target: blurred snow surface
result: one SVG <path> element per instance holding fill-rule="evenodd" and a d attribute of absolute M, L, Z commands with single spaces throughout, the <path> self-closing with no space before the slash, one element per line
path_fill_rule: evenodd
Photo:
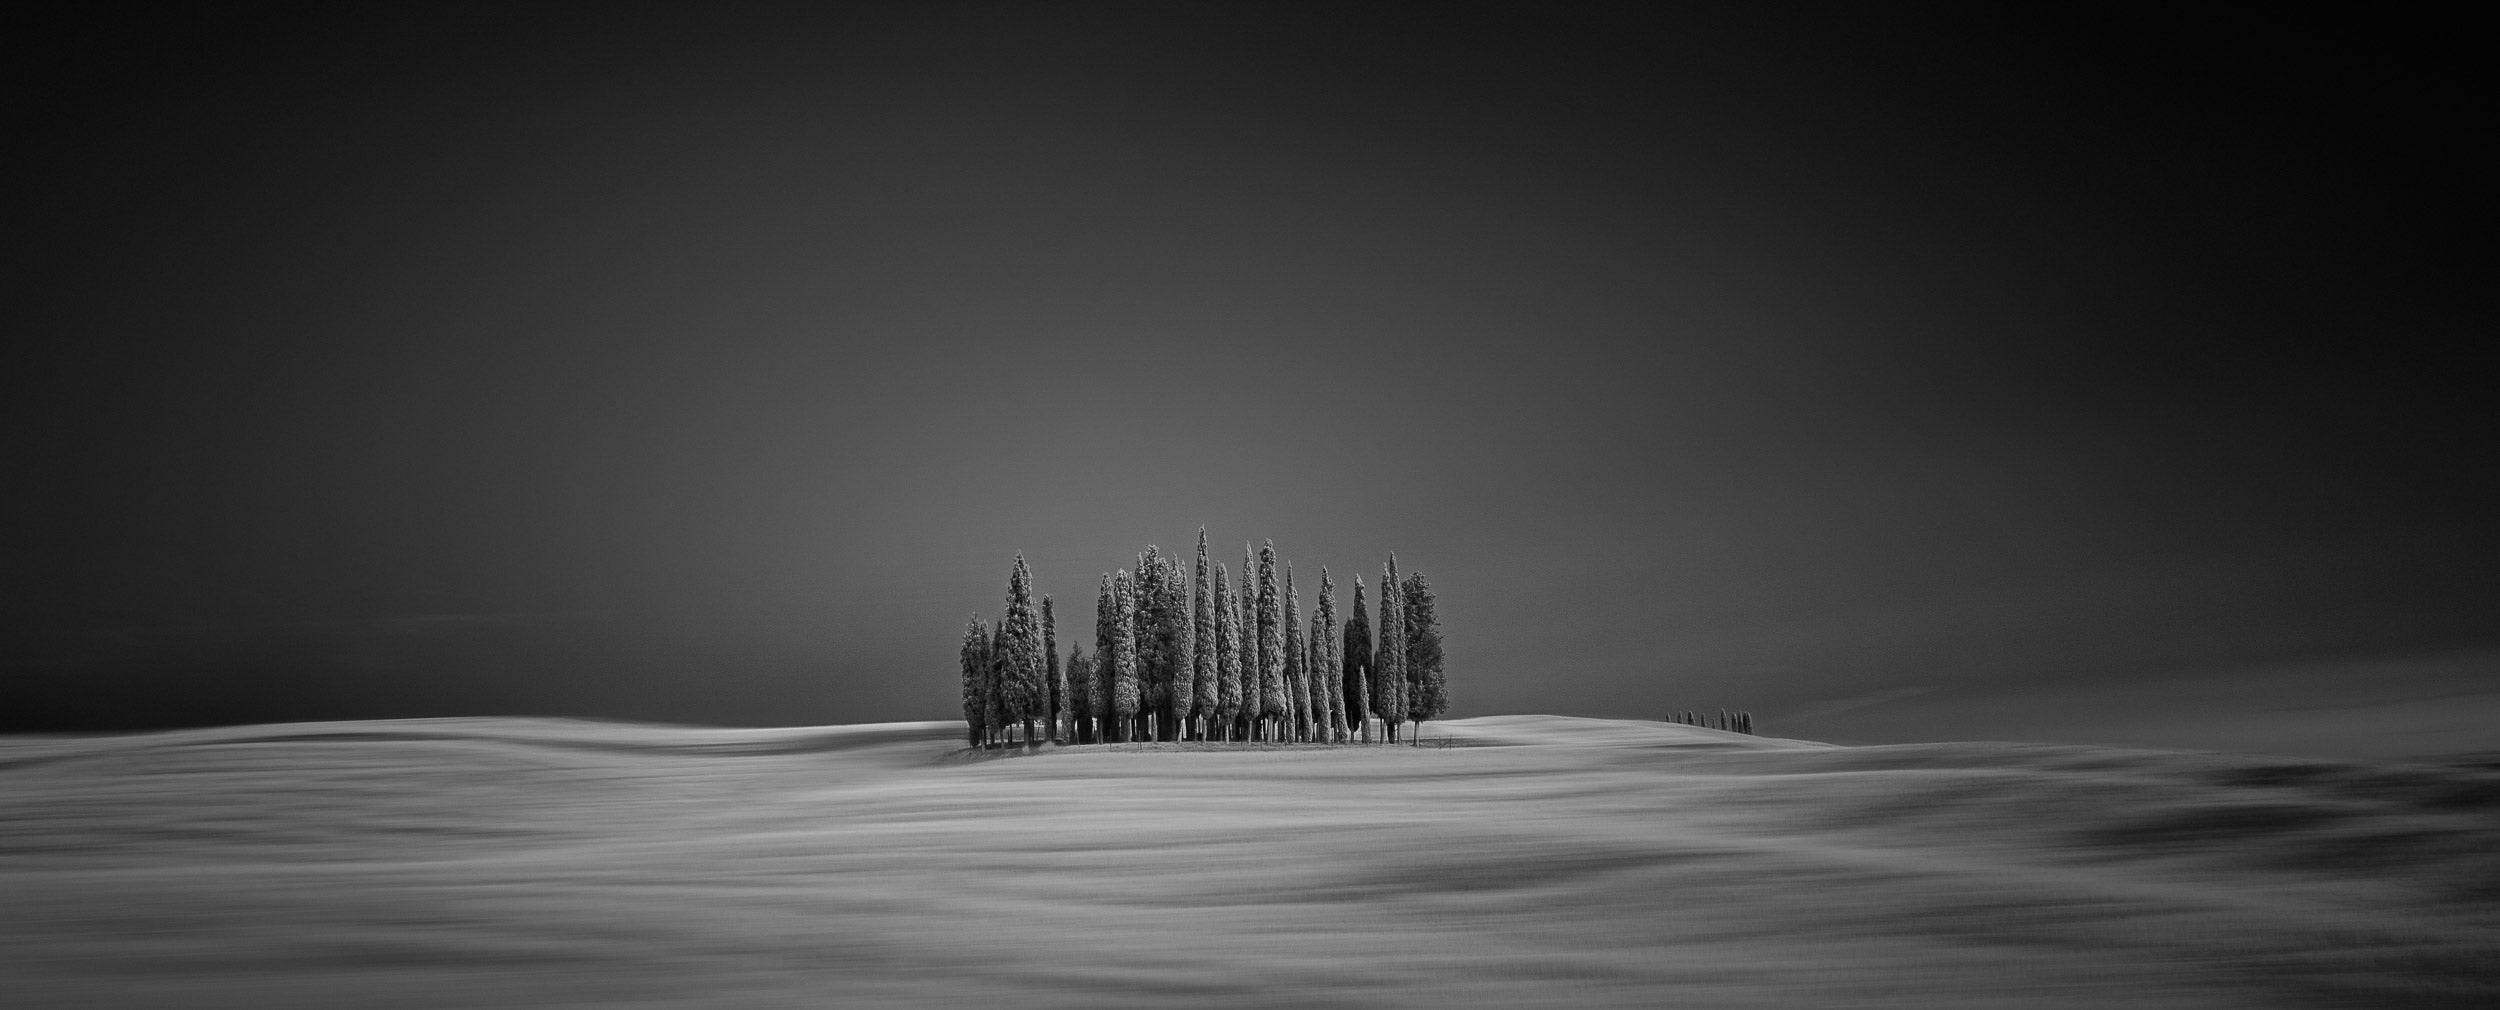
<path fill-rule="evenodd" d="M 2500 1005 L 2500 774 L 2487 770 L 2070 746 L 1980 743 L 1846 748 L 1634 721 L 1508 715 L 1429 725 L 1425 748 L 1132 745 L 976 755 L 950 722 L 743 731 L 505 718 L 290 724 L 100 737 L 0 737 L 0 1003 L 31 1007 L 859 1006 L 1524 1006 L 1850 1007 Z"/>

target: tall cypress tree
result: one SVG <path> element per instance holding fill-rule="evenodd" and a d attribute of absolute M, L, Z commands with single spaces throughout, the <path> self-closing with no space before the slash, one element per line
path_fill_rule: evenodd
<path fill-rule="evenodd" d="M 1136 593 L 1130 573 L 1122 569 L 1112 575 L 1113 619 L 1109 649 L 1098 648 L 1098 662 L 1107 663 L 1113 718 L 1119 726 L 1118 738 L 1122 743 L 1133 739 L 1132 729 L 1141 711 L 1140 671 L 1135 631 Z"/>
<path fill-rule="evenodd" d="M 1186 741 L 1196 700 L 1196 597 L 1194 581 L 1175 559 L 1169 584 L 1175 601 L 1170 610 L 1179 633 L 1169 696 L 1170 703 L 1167 721 L 1170 725 L 1170 739 Z"/>
<path fill-rule="evenodd" d="M 1092 700 L 1092 663 L 1084 653 L 1082 644 L 1073 645 L 1065 669 L 1068 689 L 1070 741 L 1079 745 L 1093 742 L 1090 730 L 1093 707 Z"/>
<path fill-rule="evenodd" d="M 1036 744 L 1035 723 L 1045 715 L 1050 700 L 1044 674 L 1044 639 L 1032 589 L 1031 573 L 1022 555 L 1017 553 L 1011 573 L 1006 612 L 1000 626 L 1003 647 L 1000 659 L 1003 683 L 1008 687 L 1010 721 L 1020 723 L 1026 745 Z"/>
<path fill-rule="evenodd" d="M 1361 574 L 1357 572 L 1350 616 L 1343 627 L 1340 659 L 1350 727 L 1358 731 L 1363 742 L 1370 742 L 1371 693 L 1369 689 L 1372 651 L 1372 637 L 1366 611 L 1364 587 Z"/>
<path fill-rule="evenodd" d="M 1117 718 L 1114 701 L 1113 668 L 1125 612 L 1111 574 L 1103 573 L 1099 590 L 1093 668 L 1092 704 L 1098 742 L 1112 742 L 1119 735 L 1113 724 Z"/>
<path fill-rule="evenodd" d="M 1243 668 L 1243 693 L 1241 713 L 1241 740 L 1256 740 L 1258 727 L 1263 717 L 1264 694 L 1262 687 L 1263 660 L 1260 653 L 1259 614 L 1258 594 L 1254 581 L 1256 567 L 1253 546 L 1246 540 L 1244 563 L 1238 600 L 1241 611 L 1240 633 Z"/>
<path fill-rule="evenodd" d="M 1113 734 L 1112 725 L 1110 674 L 1109 666 L 1098 647 L 1097 653 L 1087 656 L 1089 687 L 1089 709 L 1091 724 L 1090 732 L 1092 743 L 1107 743 Z"/>
<path fill-rule="evenodd" d="M 1441 634 L 1437 622 L 1435 597 L 1421 572 L 1407 574 L 1402 589 L 1405 648 L 1404 667 L 1409 687 L 1408 718 L 1414 725 L 1413 742 L 1420 745 L 1420 723 L 1445 716 L 1448 708 Z"/>
<path fill-rule="evenodd" d="M 1404 635 L 1401 600 L 1393 552 L 1384 567 L 1383 587 L 1379 595 L 1380 626 L 1373 660 L 1375 710 L 1383 720 L 1389 743 L 1397 743 L 1397 725 L 1405 720 L 1407 700 L 1404 673 Z"/>
<path fill-rule="evenodd" d="M 1320 612 L 1313 610 L 1308 617 L 1303 617 L 1303 688 L 1310 698 L 1310 742 L 1328 742 L 1328 696 L 1319 688 L 1329 677 L 1320 677 Z"/>
<path fill-rule="evenodd" d="M 988 679 L 990 666 L 989 648 L 991 635 L 977 613 L 968 621 L 961 645 L 963 716 L 967 724 L 969 745 L 977 748 L 983 744 L 989 727 Z"/>
<path fill-rule="evenodd" d="M 1218 563 L 1211 581 L 1215 599 L 1217 662 L 1217 693 L 1209 727 L 1209 735 L 1224 740 L 1233 740 L 1232 726 L 1242 711 L 1243 685 L 1239 603 L 1227 570 Z"/>
<path fill-rule="evenodd" d="M 1283 608 L 1284 626 L 1284 679 L 1288 717 L 1286 737 L 1289 741 L 1298 742 L 1308 739 L 1309 705 L 1304 661 L 1304 644 L 1300 620 L 1298 592 L 1289 561 L 1285 567 L 1285 584 Z"/>
<path fill-rule="evenodd" d="M 1003 619 L 999 624 L 991 626 L 992 638 L 990 652 L 991 665 L 988 677 L 991 702 L 990 717 L 993 743 L 1002 745 L 1008 742 L 1009 728 L 1020 718 L 1015 697 L 1016 686 L 1008 671 L 1008 654 L 1005 623 Z"/>
<path fill-rule="evenodd" d="M 1167 555 L 1163 561 L 1162 592 L 1162 623 L 1159 634 L 1163 641 L 1167 666 L 1164 710 L 1160 718 L 1162 739 L 1179 740 L 1186 711 L 1194 701 L 1194 627 L 1191 609 L 1189 574 L 1178 558 Z"/>
<path fill-rule="evenodd" d="M 1343 671 L 1336 652 L 1340 648 L 1339 631 L 1334 601 L 1334 587 L 1328 567 L 1323 566 L 1319 585 L 1317 607 L 1311 632 L 1313 650 L 1314 698 L 1327 725 L 1325 735 L 1328 742 L 1342 743 L 1345 738 Z"/>
<path fill-rule="evenodd" d="M 1046 736 L 1050 742 L 1057 743 L 1061 739 L 1062 719 L 1065 708 L 1067 688 L 1056 647 L 1055 630 L 1055 618 L 1051 596 L 1041 596 L 1042 653 L 1046 664 L 1045 677 L 1048 693 L 1048 713 L 1049 723 Z"/>
<path fill-rule="evenodd" d="M 1331 709 L 1326 692 L 1331 678 L 1323 667 L 1326 657 L 1325 645 L 1319 637 L 1320 614 L 1314 609 L 1304 617 L 1304 667 L 1310 701 L 1310 739 L 1316 743 L 1333 742 Z"/>
<path fill-rule="evenodd" d="M 1204 727 L 1217 703 L 1218 659 L 1217 624 L 1214 584 L 1209 565 L 1206 531 L 1201 526 L 1193 575 L 1192 606 L 1192 674 L 1191 709 L 1181 715 L 1187 724 L 1196 726 L 1198 739 L 1205 739 Z"/>
<path fill-rule="evenodd" d="M 1259 553 L 1259 610 L 1258 619 L 1261 683 L 1260 715 L 1267 726 L 1263 738 L 1273 740 L 1278 734 L 1276 729 L 1288 715 L 1283 679 L 1284 669 L 1283 612 L 1276 567 L 1276 557 L 1271 540 L 1263 543 Z"/>
<path fill-rule="evenodd" d="M 1134 627 L 1139 685 L 1139 727 L 1135 738 L 1152 740 L 1153 718 L 1167 707 L 1169 698 L 1169 657 L 1162 632 L 1165 618 L 1162 580 L 1165 572 L 1159 547 L 1150 544 L 1138 557 L 1134 578 Z"/>

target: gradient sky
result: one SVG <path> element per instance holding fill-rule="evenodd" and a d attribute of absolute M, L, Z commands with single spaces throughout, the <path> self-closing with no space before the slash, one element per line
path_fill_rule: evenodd
<path fill-rule="evenodd" d="M 2488 364 L 2489 93 L 2459 25 L 2295 20 L 2211 30 L 2163 21 L 1995 21 L 1844 7 L 1629 21 L 1522 6 L 902 5 L 717 13 L 578 7 L 11 15 L 9 477 L 0 729 L 101 729 L 287 719 L 510 713 L 756 725 L 955 717 L 957 635 L 969 613 L 997 614 L 1017 550 L 1087 641 L 1096 579 L 1149 543 L 1186 551 L 1203 524 L 1224 559 L 1270 537 L 1301 572 L 1376 575 L 1389 550 L 1438 589 L 1458 715 L 1527 711 L 1651 717 L 1676 708 L 1751 708 L 1769 732 L 1845 740 L 2017 737 L 2185 744 L 2288 708 L 2500 713 L 2500 535 Z M 2446 724 L 2415 751 L 2500 749 L 2496 731 Z M 2147 705 L 2186 728 L 2143 735 Z"/>

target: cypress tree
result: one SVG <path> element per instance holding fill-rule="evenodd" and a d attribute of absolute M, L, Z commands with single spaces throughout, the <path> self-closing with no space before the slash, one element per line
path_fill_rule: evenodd
<path fill-rule="evenodd" d="M 1015 689 L 1007 670 L 1006 624 L 1003 619 L 1001 623 L 991 627 L 992 635 L 990 654 L 991 665 L 988 676 L 990 699 L 990 722 L 992 743 L 1002 745 L 1007 742 L 1009 728 L 1019 718 L 1014 697 Z"/>
<path fill-rule="evenodd" d="M 1167 580 L 1174 603 L 1169 609 L 1178 632 L 1169 695 L 1168 723 L 1170 740 L 1186 740 L 1193 710 L 1196 703 L 1196 606 L 1194 582 L 1176 559 L 1172 564 L 1171 578 Z"/>
<path fill-rule="evenodd" d="M 1191 607 L 1189 574 L 1178 558 L 1167 555 L 1163 562 L 1164 571 L 1161 583 L 1164 600 L 1162 607 L 1163 624 L 1160 634 L 1163 639 L 1167 666 L 1166 703 L 1161 719 L 1161 737 L 1167 740 L 1180 740 L 1187 710 L 1194 701 L 1194 625 Z"/>
<path fill-rule="evenodd" d="M 977 613 L 968 622 L 961 645 L 963 716 L 967 724 L 969 747 L 981 747 L 987 732 L 989 711 L 988 682 L 990 633 Z"/>
<path fill-rule="evenodd" d="M 1032 589 L 1031 574 L 1021 553 L 1016 556 L 1011 574 L 1006 613 L 1000 625 L 1002 682 L 1008 687 L 1010 722 L 1020 723 L 1025 745 L 1036 744 L 1035 725 L 1048 711 L 1049 696 L 1044 674 L 1044 639 Z"/>
<path fill-rule="evenodd" d="M 1241 654 L 1240 611 L 1237 597 L 1232 589 L 1228 571 L 1218 562 L 1211 581 L 1216 627 L 1217 693 L 1209 724 L 1209 736 L 1231 741 L 1233 723 L 1241 714 L 1243 687 Z"/>
<path fill-rule="evenodd" d="M 1445 716 L 1448 709 L 1442 641 L 1437 622 L 1435 598 L 1425 577 L 1418 572 L 1408 574 L 1403 584 L 1403 615 L 1406 649 L 1404 668 L 1409 686 L 1408 718 L 1414 725 L 1415 744 L 1419 745 L 1421 723 Z"/>
<path fill-rule="evenodd" d="M 1239 594 L 1241 647 L 1243 670 L 1243 692 L 1241 713 L 1240 740 L 1255 740 L 1263 713 L 1262 671 L 1264 667 L 1260 647 L 1258 594 L 1253 581 L 1253 574 L 1256 569 L 1252 545 L 1246 541 L 1244 563 L 1241 573 L 1241 590 Z"/>
<path fill-rule="evenodd" d="M 1137 671 L 1139 686 L 1139 727 L 1134 739 L 1155 740 L 1154 716 L 1167 708 L 1169 697 L 1169 657 L 1162 632 L 1166 615 L 1164 611 L 1163 576 L 1165 572 L 1159 547 L 1150 544 L 1139 556 L 1134 576 L 1134 635 L 1137 653 Z"/>
<path fill-rule="evenodd" d="M 1333 596 L 1334 588 L 1328 568 L 1323 566 L 1318 593 L 1319 597 L 1311 633 L 1313 648 L 1314 697 L 1327 723 L 1327 740 L 1333 743 L 1343 743 L 1346 736 L 1343 679 L 1343 670 L 1336 652 L 1341 646 Z"/>
<path fill-rule="evenodd" d="M 1073 645 L 1065 668 L 1068 691 L 1070 739 L 1072 743 L 1083 744 L 1094 742 L 1090 731 L 1092 710 L 1092 663 L 1084 653 L 1082 644 Z"/>
<path fill-rule="evenodd" d="M 1349 722 L 1365 744 L 1371 742 L 1370 727 L 1372 704 L 1369 687 L 1372 640 L 1366 609 L 1362 576 L 1358 573 L 1356 577 L 1351 613 L 1343 628 L 1340 659 Z"/>
<path fill-rule="evenodd" d="M 1215 586 L 1209 566 L 1206 530 L 1201 526 L 1193 578 L 1192 603 L 1192 674 L 1191 709 L 1181 716 L 1197 729 L 1196 737 L 1206 739 L 1205 725 L 1210 719 L 1217 702 L 1218 653 Z"/>
<path fill-rule="evenodd" d="M 1099 744 L 1108 742 L 1112 734 L 1111 697 L 1109 665 L 1098 647 L 1096 652 L 1088 657 L 1090 733 L 1092 742 Z"/>
<path fill-rule="evenodd" d="M 1404 672 L 1404 633 L 1399 585 L 1393 552 L 1384 567 L 1383 588 L 1379 595 L 1380 626 L 1373 660 L 1375 710 L 1383 720 L 1388 743 L 1397 743 L 1397 724 L 1405 721 L 1407 700 Z"/>
<path fill-rule="evenodd" d="M 1113 686 L 1115 657 L 1121 650 L 1118 642 L 1125 620 L 1125 611 L 1110 573 L 1103 573 L 1098 598 L 1095 647 L 1092 657 L 1093 682 L 1090 692 L 1097 742 L 1110 743 L 1118 736 L 1113 724 L 1117 717 Z"/>
<path fill-rule="evenodd" d="M 1107 664 L 1113 719 L 1119 725 L 1118 740 L 1125 743 L 1134 738 L 1132 730 L 1141 710 L 1140 670 L 1135 630 L 1136 592 L 1130 573 L 1122 569 L 1112 575 L 1113 623 L 1109 649 L 1098 648 L 1098 662 Z"/>
<path fill-rule="evenodd" d="M 1049 723 L 1046 735 L 1050 742 L 1056 743 L 1061 740 L 1062 723 L 1067 691 L 1065 678 L 1056 649 L 1055 618 L 1051 596 L 1045 595 L 1041 597 L 1042 651 L 1046 666 L 1045 675 L 1048 691 L 1048 711 Z"/>
<path fill-rule="evenodd" d="M 1259 626 L 1261 671 L 1261 717 L 1267 724 L 1263 738 L 1274 740 L 1288 715 L 1284 679 L 1283 613 L 1276 568 L 1276 557 L 1271 540 L 1263 543 L 1259 556 Z"/>
<path fill-rule="evenodd" d="M 1324 675 L 1325 644 L 1315 633 L 1320 624 L 1318 613 L 1315 609 L 1306 621 L 1305 650 L 1305 669 L 1310 680 L 1314 742 L 1334 742 L 1331 708 L 1325 686 L 1329 678 Z"/>
<path fill-rule="evenodd" d="M 1285 566 L 1285 585 L 1283 601 L 1284 681 L 1286 719 L 1285 736 L 1288 741 L 1299 742 L 1305 738 L 1304 726 L 1308 713 L 1307 691 L 1303 683 L 1302 648 L 1303 644 L 1299 618 L 1298 595 L 1291 566 L 1289 562 Z"/>
<path fill-rule="evenodd" d="M 1310 696 L 1313 742 L 1335 743 L 1335 709 L 1333 693 L 1337 672 L 1331 659 L 1331 640 L 1321 637 L 1322 615 L 1316 607 L 1305 616 L 1306 680 Z"/>

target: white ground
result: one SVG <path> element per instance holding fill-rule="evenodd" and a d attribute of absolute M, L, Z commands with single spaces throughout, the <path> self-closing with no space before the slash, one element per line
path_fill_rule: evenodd
<path fill-rule="evenodd" d="M 1558 1005 L 1811 1007 L 2500 1005 L 2500 772 L 2004 743 L 1841 748 L 1650 723 L 1519 716 L 1463 720 L 1428 732 L 1469 746 L 1246 751 L 1142 745 L 974 757 L 950 723 L 730 731 L 506 719 L 301 724 L 78 739 L 0 738 L 0 1003 L 12 1006 L 831 1006 L 835 1005 L 1158 1006 Z"/>

